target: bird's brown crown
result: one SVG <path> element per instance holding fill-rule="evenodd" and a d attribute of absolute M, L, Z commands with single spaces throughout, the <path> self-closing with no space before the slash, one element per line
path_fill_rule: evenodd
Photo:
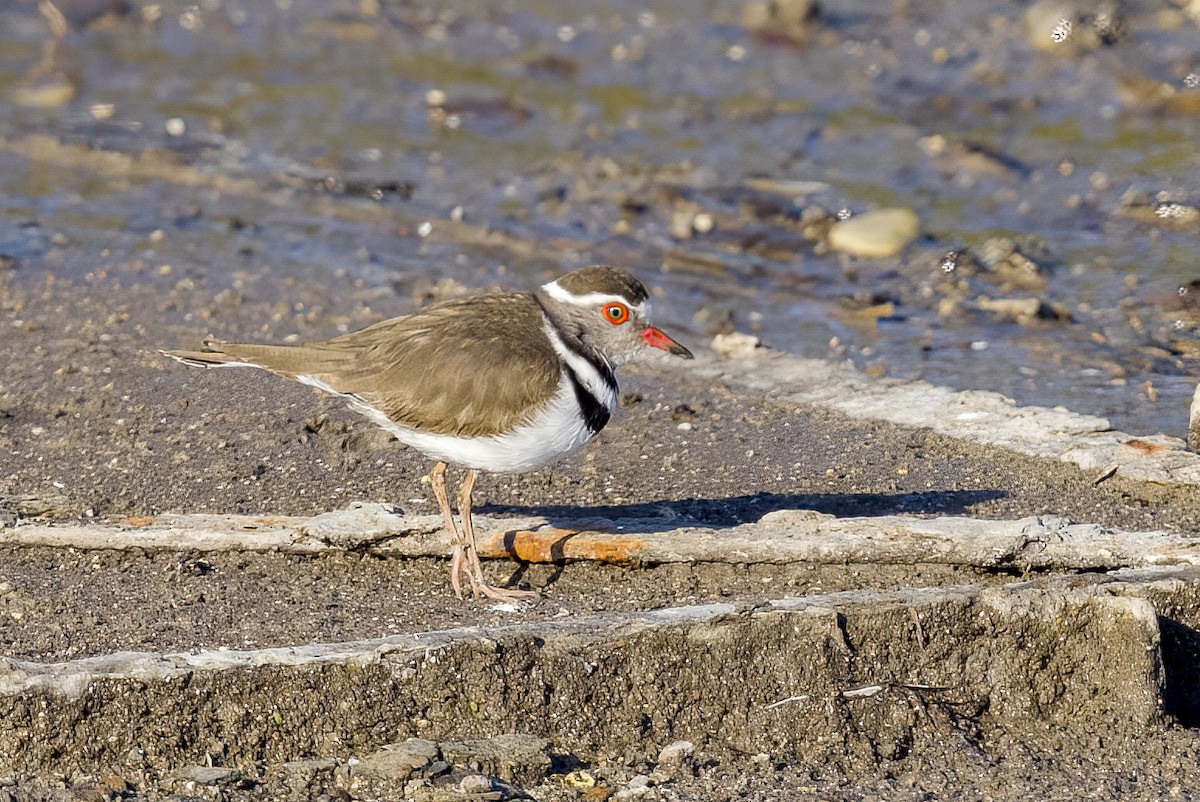
<path fill-rule="evenodd" d="M 559 287 L 575 296 L 583 296 L 593 293 L 600 293 L 620 296 L 628 300 L 631 305 L 637 305 L 648 299 L 648 292 L 644 284 L 628 272 L 620 269 L 608 266 L 590 266 L 567 273 L 555 280 Z"/>

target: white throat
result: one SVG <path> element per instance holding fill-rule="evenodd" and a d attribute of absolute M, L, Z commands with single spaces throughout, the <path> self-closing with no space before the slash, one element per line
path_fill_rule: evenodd
<path fill-rule="evenodd" d="M 611 411 L 615 408 L 617 399 L 615 390 L 589 361 L 575 352 L 565 344 L 549 320 L 543 319 L 543 329 L 557 354 L 567 363 L 592 396 Z"/>

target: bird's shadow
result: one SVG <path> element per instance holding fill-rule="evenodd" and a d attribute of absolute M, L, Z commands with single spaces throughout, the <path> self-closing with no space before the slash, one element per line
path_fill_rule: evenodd
<path fill-rule="evenodd" d="M 838 517 L 871 517 L 902 514 L 915 515 L 959 515 L 973 505 L 1005 497 L 1007 491 L 990 489 L 986 490 L 953 490 L 897 493 L 824 493 L 802 494 L 758 493 L 721 498 L 687 499 L 616 505 L 545 505 L 529 506 L 488 504 L 474 511 L 484 514 L 511 514 L 544 517 L 553 525 L 564 527 L 579 523 L 620 520 L 631 525 L 623 528 L 623 532 L 649 533 L 666 531 L 684 526 L 729 526 L 756 521 L 768 513 L 780 510 L 806 510 Z"/>
<path fill-rule="evenodd" d="M 1006 490 L 951 490 L 896 493 L 825 493 L 803 494 L 760 493 L 712 499 L 686 499 L 643 503 L 593 506 L 561 505 L 538 506 L 486 505 L 476 511 L 485 514 L 516 514 L 544 517 L 553 527 L 566 530 L 588 529 L 603 531 L 619 520 L 621 535 L 658 533 L 684 527 L 725 527 L 756 521 L 768 513 L 780 510 L 806 510 L 838 517 L 873 517 L 891 515 L 960 515 L 974 505 L 1008 496 Z M 551 559 L 561 567 L 565 561 L 564 546 L 574 534 L 564 534 L 563 538 L 551 547 Z M 505 549 L 516 559 L 514 532 L 506 534 Z M 522 562 L 509 582 L 519 583 L 529 566 Z"/>

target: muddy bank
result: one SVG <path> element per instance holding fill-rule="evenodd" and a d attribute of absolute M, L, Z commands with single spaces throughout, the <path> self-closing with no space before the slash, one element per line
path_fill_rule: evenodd
<path fill-rule="evenodd" d="M 319 787 L 381 790 L 384 798 L 402 798 L 401 787 L 431 760 L 372 770 L 350 757 L 370 758 L 382 743 L 489 738 L 516 732 L 544 738 L 535 762 L 525 756 L 522 782 L 554 787 L 571 768 L 618 776 L 626 769 L 655 771 L 666 797 L 708 774 L 745 764 L 751 777 L 808 770 L 819 787 L 828 776 L 902 779 L 925 766 L 940 767 L 932 787 L 995 771 L 1010 758 L 1019 766 L 1041 763 L 1048 776 L 1089 763 L 1115 774 L 1164 748 L 1196 751 L 1195 737 L 1163 728 L 1169 718 L 1194 714 L 1196 693 L 1189 661 L 1196 633 L 1178 622 L 1163 630 L 1151 595 L 1162 601 L 1195 595 L 1196 574 L 1157 570 L 1115 581 L 1093 577 L 986 589 L 976 585 L 879 593 L 856 591 L 763 603 L 746 610 L 723 604 L 439 632 L 338 645 L 157 655 L 121 654 L 47 666 L 8 661 L 2 680 L 6 766 L 20 776 L 53 764 L 68 777 L 105 777 L 133 788 L 167 788 L 185 767 L 212 763 L 226 768 L 222 776 L 250 796 L 267 792 L 289 765 L 308 760 Z M 1185 757 L 1161 764 L 1146 788 L 1160 790 L 1185 781 Z M 663 749 L 683 742 L 682 756 L 663 758 Z"/>

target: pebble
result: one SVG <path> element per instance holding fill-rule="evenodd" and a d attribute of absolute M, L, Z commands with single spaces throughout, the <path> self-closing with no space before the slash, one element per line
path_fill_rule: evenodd
<path fill-rule="evenodd" d="M 831 248 L 853 256 L 868 258 L 888 258 L 896 255 L 915 238 L 919 230 L 919 218 L 912 210 L 904 208 L 886 208 L 870 211 L 833 223 L 828 234 L 828 243 Z"/>
<path fill-rule="evenodd" d="M 415 738 L 410 738 L 401 743 L 387 745 L 378 751 L 360 760 L 353 768 L 353 773 L 360 776 L 379 779 L 398 780 L 406 780 L 416 771 L 430 767 L 438 756 L 438 745 L 431 741 Z"/>
<path fill-rule="evenodd" d="M 727 359 L 742 359 L 754 357 L 760 350 L 764 350 L 760 338 L 753 335 L 737 332 L 725 334 L 718 334 L 712 340 L 710 347 L 717 356 Z"/>
<path fill-rule="evenodd" d="M 1074 0 L 1040 0 L 1028 7 L 1021 17 L 1022 28 L 1029 44 L 1041 50 L 1069 55 L 1091 50 L 1120 39 L 1122 32 L 1119 9 L 1113 2 L 1078 2 Z"/>
<path fill-rule="evenodd" d="M 596 787 L 596 780 L 594 776 L 586 770 L 576 770 L 565 775 L 564 780 L 565 784 L 572 788 L 579 790 L 586 790 Z"/>
<path fill-rule="evenodd" d="M 981 276 L 990 281 L 1009 287 L 1031 290 L 1043 289 L 1046 284 L 1046 271 L 1037 261 L 1022 251 L 1023 246 L 1037 251 L 1036 243 L 1029 243 L 1019 247 L 1017 242 L 1004 236 L 987 240 L 977 248 L 978 262 L 986 269 Z"/>
<path fill-rule="evenodd" d="M 1200 206 L 1185 199 L 1174 197 L 1172 193 L 1159 192 L 1152 195 L 1142 192 L 1128 191 L 1121 197 L 1119 210 L 1121 214 L 1137 221 L 1160 226 L 1194 231 L 1200 224 Z"/>
<path fill-rule="evenodd" d="M 331 758 L 310 758 L 284 762 L 281 767 L 284 772 L 290 774 L 315 774 L 332 771 L 338 766 L 338 760 Z"/>
<path fill-rule="evenodd" d="M 785 37 L 798 42 L 805 41 L 810 35 L 809 27 L 819 13 L 820 7 L 816 0 L 753 0 L 742 7 L 742 24 L 748 30 Z"/>
<path fill-rule="evenodd" d="M 507 782 L 524 783 L 536 782 L 545 776 L 551 765 L 548 740 L 537 736 L 521 734 L 504 734 L 484 739 L 468 739 L 442 742 L 440 746 L 444 759 L 457 766 L 476 764 L 480 770 Z"/>
<path fill-rule="evenodd" d="M 493 783 L 491 778 L 482 774 L 468 774 L 462 778 L 459 784 L 462 793 L 469 795 L 474 795 L 487 793 L 493 790 Z"/>
<path fill-rule="evenodd" d="M 48 80 L 31 85 L 19 85 L 13 93 L 13 98 L 18 105 L 39 108 L 54 108 L 64 105 L 69 102 L 76 96 L 77 86 L 64 76 L 49 76 Z"/>
<path fill-rule="evenodd" d="M 977 301 L 978 308 L 1007 318 L 1011 318 L 1022 323 L 1027 323 L 1038 317 L 1043 302 L 1036 298 L 1009 298 L 993 299 L 981 296 Z"/>
<path fill-rule="evenodd" d="M 658 763 L 678 763 L 693 755 L 695 747 L 691 741 L 680 740 L 672 743 L 664 747 L 660 752 L 658 756 Z"/>
<path fill-rule="evenodd" d="M 237 769 L 226 767 L 214 767 L 193 765 L 182 767 L 175 772 L 175 779 L 180 782 L 204 786 L 229 785 L 241 779 L 241 774 Z"/>
<path fill-rule="evenodd" d="M 638 774 L 631 778 L 626 785 L 626 787 L 616 792 L 613 798 L 620 799 L 634 799 L 645 795 L 651 791 L 651 779 L 648 775 L 642 774 Z"/>

